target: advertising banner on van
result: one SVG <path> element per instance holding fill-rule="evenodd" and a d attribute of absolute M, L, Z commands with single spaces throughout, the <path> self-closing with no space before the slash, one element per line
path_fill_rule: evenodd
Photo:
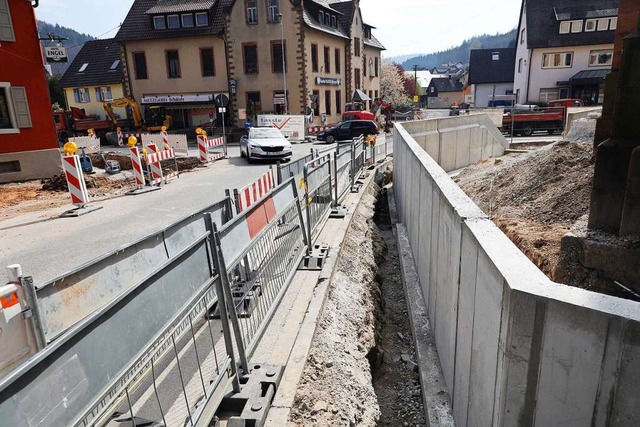
<path fill-rule="evenodd" d="M 305 136 L 305 117 L 302 115 L 257 115 L 257 126 L 262 127 L 276 127 L 286 136 L 288 136 L 291 140 L 300 141 L 304 140 Z"/>

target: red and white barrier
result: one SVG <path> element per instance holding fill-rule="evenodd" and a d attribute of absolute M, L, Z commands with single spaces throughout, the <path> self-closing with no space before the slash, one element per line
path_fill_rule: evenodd
<path fill-rule="evenodd" d="M 130 156 L 132 163 L 132 167 L 137 188 L 139 189 L 145 186 L 145 181 L 142 163 L 139 148 L 135 146 L 130 147 Z"/>
<path fill-rule="evenodd" d="M 236 196 L 237 208 L 238 214 L 248 208 L 272 189 L 275 185 L 273 178 L 273 174 L 271 168 L 269 171 L 255 181 L 239 190 L 235 190 Z"/>
<path fill-rule="evenodd" d="M 169 137 L 167 132 L 165 131 L 161 131 L 161 133 L 163 146 L 166 150 L 168 146 L 169 148 Z"/>
<path fill-rule="evenodd" d="M 142 132 L 124 132 L 126 133 L 122 133 L 123 139 L 127 139 L 132 136 L 135 136 L 138 140 L 139 144 L 143 137 L 144 136 L 148 135 L 148 133 Z"/>
<path fill-rule="evenodd" d="M 165 175 L 163 175 L 162 167 L 160 162 L 163 160 L 175 159 L 175 153 L 173 149 L 165 150 L 159 150 L 156 144 L 149 144 L 147 148 L 151 153 L 147 154 L 147 164 L 149 165 L 150 181 L 151 185 L 157 185 L 162 183 L 162 181 L 167 182 L 169 178 L 178 175 L 177 166 L 175 171 Z"/>
<path fill-rule="evenodd" d="M 81 208 L 86 206 L 89 202 L 89 198 L 82 170 L 80 162 L 79 156 L 75 155 L 70 155 L 68 156 L 62 156 L 62 164 L 72 201 L 73 204 Z"/>
<path fill-rule="evenodd" d="M 117 142 L 118 146 L 123 146 L 124 144 L 124 138 L 123 134 L 119 129 L 117 132 Z"/>
<path fill-rule="evenodd" d="M 209 148 L 223 146 L 225 140 L 221 137 L 208 139 L 206 135 L 197 135 L 197 140 L 198 144 L 200 163 L 207 163 L 224 157 L 224 153 L 209 153 Z"/>
<path fill-rule="evenodd" d="M 310 126 L 308 129 L 308 134 L 313 135 L 325 130 L 331 129 L 334 126 Z"/>

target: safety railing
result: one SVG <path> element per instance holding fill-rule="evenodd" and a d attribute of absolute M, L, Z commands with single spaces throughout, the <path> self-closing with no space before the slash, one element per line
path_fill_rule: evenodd
<path fill-rule="evenodd" d="M 303 168 L 306 163 L 310 161 L 314 158 L 314 154 L 311 153 L 295 161 L 289 161 L 288 163 L 284 163 L 278 162 L 277 167 L 278 183 L 281 184 L 290 178 L 292 175 L 297 183 L 303 175 Z"/>
<path fill-rule="evenodd" d="M 332 192 L 331 155 L 327 154 L 322 157 L 314 160 L 308 163 L 304 166 L 304 194 L 305 222 L 307 229 L 307 235 L 312 236 L 315 231 L 318 230 L 318 226 L 330 211 L 332 204 Z"/>
<path fill-rule="evenodd" d="M 334 189 L 335 193 L 334 197 L 334 201 L 336 205 L 341 202 L 344 197 L 348 192 L 351 186 L 351 180 L 350 180 L 352 160 L 352 148 L 350 145 L 348 149 L 344 149 L 338 153 L 334 153 Z"/>
<path fill-rule="evenodd" d="M 356 179 L 359 177 L 360 173 L 364 167 L 365 163 L 365 153 L 366 149 L 364 137 L 362 136 L 353 140 L 352 147 L 353 147 L 351 151 L 352 155 L 352 159 L 351 180 L 352 187 L 354 187 Z"/>

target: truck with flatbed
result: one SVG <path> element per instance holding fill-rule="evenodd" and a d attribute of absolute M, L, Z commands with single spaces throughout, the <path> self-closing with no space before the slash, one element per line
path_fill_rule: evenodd
<path fill-rule="evenodd" d="M 517 135 L 530 136 L 537 131 L 545 131 L 551 135 L 557 132 L 562 132 L 564 128 L 566 109 L 563 107 L 555 107 L 542 109 L 536 108 L 520 108 L 516 107 L 508 110 L 503 114 L 502 123 L 500 130 L 504 133 Z"/>

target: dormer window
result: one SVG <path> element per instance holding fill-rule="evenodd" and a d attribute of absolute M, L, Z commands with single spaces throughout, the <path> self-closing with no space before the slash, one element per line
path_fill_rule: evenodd
<path fill-rule="evenodd" d="M 112 64 L 110 68 L 110 71 L 116 70 L 120 63 L 120 60 L 118 59 L 116 59 Z"/>
<path fill-rule="evenodd" d="M 161 30 L 166 29 L 166 25 L 165 18 L 164 16 L 154 16 L 153 19 L 154 29 L 156 29 Z"/>
<path fill-rule="evenodd" d="M 583 26 L 583 20 L 573 20 L 571 21 L 561 21 L 560 26 L 559 33 L 561 34 L 578 33 L 582 32 Z"/>
<path fill-rule="evenodd" d="M 181 17 L 182 23 L 182 27 L 185 28 L 189 28 L 194 27 L 194 16 L 191 14 L 182 14 Z"/>
<path fill-rule="evenodd" d="M 208 14 L 205 12 L 195 13 L 196 25 L 196 26 L 201 27 L 207 26 L 209 25 Z"/>
<path fill-rule="evenodd" d="M 325 21 L 325 15 L 324 11 L 319 11 L 319 23 L 323 25 L 324 25 Z"/>
<path fill-rule="evenodd" d="M 180 19 L 179 15 L 168 15 L 167 18 L 167 27 L 170 29 L 176 29 L 180 28 Z"/>
<path fill-rule="evenodd" d="M 498 52 L 492 52 L 492 60 L 495 61 L 499 61 L 500 59 L 500 53 Z"/>

